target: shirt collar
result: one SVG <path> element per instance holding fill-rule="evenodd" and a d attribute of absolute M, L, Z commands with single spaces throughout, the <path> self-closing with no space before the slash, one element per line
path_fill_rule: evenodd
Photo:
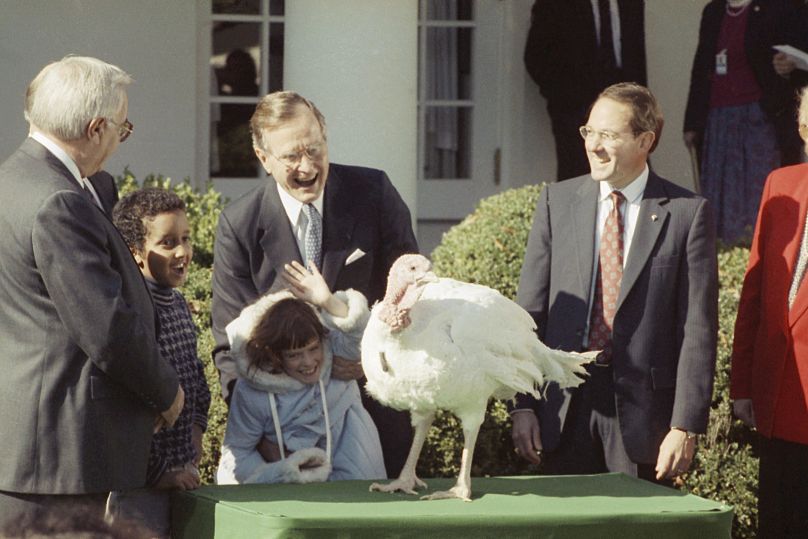
<path fill-rule="evenodd" d="M 641 199 L 649 177 L 649 168 L 646 164 L 641 174 L 634 180 L 625 187 L 619 190 L 624 196 L 629 204 L 636 203 Z M 613 190 L 611 186 L 605 181 L 600 182 L 600 201 L 606 201 Z"/>
<path fill-rule="evenodd" d="M 79 184 L 79 186 L 83 186 L 85 181 L 82 177 L 78 167 L 72 158 L 54 141 L 46 135 L 38 131 L 33 131 L 29 136 L 41 144 L 56 157 L 62 162 L 75 178 Z"/>
<path fill-rule="evenodd" d="M 290 222 L 293 226 L 297 224 L 302 209 L 303 203 L 293 197 L 287 192 L 276 182 L 275 182 L 280 198 L 282 204 Z M 312 203 L 322 217 L 323 214 L 323 195 L 322 194 Z"/>

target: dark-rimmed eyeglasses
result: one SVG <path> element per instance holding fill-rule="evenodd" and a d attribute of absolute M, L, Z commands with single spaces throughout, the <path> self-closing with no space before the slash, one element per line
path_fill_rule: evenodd
<path fill-rule="evenodd" d="M 119 142 L 123 142 L 132 134 L 134 126 L 128 119 L 129 118 L 125 119 L 123 123 L 117 122 L 111 118 L 106 118 L 106 120 L 115 125 L 118 129 Z"/>

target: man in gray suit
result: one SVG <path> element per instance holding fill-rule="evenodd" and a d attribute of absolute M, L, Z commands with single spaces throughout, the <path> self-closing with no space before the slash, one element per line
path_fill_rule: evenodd
<path fill-rule="evenodd" d="M 286 286 L 281 277 L 284 265 L 294 260 L 306 264 L 317 264 L 331 290 L 354 289 L 363 293 L 371 304 L 384 296 L 389 268 L 401 254 L 418 252 L 408 208 L 385 173 L 377 169 L 337 164 L 329 162 L 325 120 L 315 105 L 295 92 L 275 92 L 261 99 L 250 123 L 256 155 L 270 176 L 268 180 L 226 208 L 220 216 L 214 248 L 212 313 L 215 345 L 214 358 L 220 372 L 223 395 L 227 401 L 237 376 L 225 328 L 243 309 L 262 295 Z M 408 415 L 382 406 L 363 391 L 363 402 L 378 428 L 388 475 L 398 476 L 412 441 L 412 432 Z M 343 379 L 359 379 L 364 375 L 358 361 L 335 358 L 331 376 Z M 264 444 L 258 448 L 267 460 L 280 456 Z"/>
<path fill-rule="evenodd" d="M 545 187 L 538 201 L 516 298 L 537 322 L 539 337 L 550 347 L 568 350 L 604 350 L 588 369 L 589 377 L 579 389 L 565 392 L 551 385 L 542 403 L 521 394 L 512 413 L 515 450 L 527 460 L 537 464 L 543 460 L 549 473 L 582 473 L 619 472 L 663 483 L 688 470 L 694 454 L 696 434 L 705 432 L 712 390 L 717 338 L 717 265 L 713 216 L 708 201 L 650 172 L 646 161 L 659 139 L 664 121 L 656 100 L 644 86 L 622 82 L 604 90 L 593 105 L 586 125 L 580 127 L 592 173 L 569 181 Z"/>
<path fill-rule="evenodd" d="M 30 124 L 30 136 L 0 167 L 0 197 L 5 203 L 0 219 L 0 363 L 0 487 L 0 526 L 22 515 L 60 506 L 91 503 L 101 515 L 107 491 L 143 487 L 153 430 L 173 423 L 183 406 L 184 396 L 173 368 L 159 356 L 152 302 L 139 270 L 121 237 L 99 204 L 100 200 L 87 183 L 131 132 L 126 89 L 132 79 L 119 68 L 89 57 L 68 57 L 45 67 L 27 87 L 25 115 Z"/>

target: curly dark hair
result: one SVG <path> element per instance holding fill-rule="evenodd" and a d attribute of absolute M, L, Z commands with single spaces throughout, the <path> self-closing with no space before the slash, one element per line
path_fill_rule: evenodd
<path fill-rule="evenodd" d="M 271 372 L 282 372 L 282 361 L 281 352 L 303 347 L 315 338 L 323 339 L 328 332 L 319 319 L 312 306 L 302 300 L 294 298 L 286 298 L 276 302 L 265 313 L 256 325 L 245 347 L 245 351 L 248 358 L 251 369 L 259 369 Z"/>
<path fill-rule="evenodd" d="M 132 192 L 117 202 L 113 210 L 112 218 L 114 224 L 119 230 L 130 249 L 141 251 L 144 247 L 145 239 L 148 233 L 146 221 L 153 219 L 159 214 L 181 210 L 185 212 L 186 206 L 183 200 L 173 192 L 159 188 L 149 187 Z"/>

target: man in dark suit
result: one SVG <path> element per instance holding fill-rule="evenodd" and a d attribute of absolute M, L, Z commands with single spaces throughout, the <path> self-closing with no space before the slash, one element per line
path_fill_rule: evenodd
<path fill-rule="evenodd" d="M 97 201 L 101 206 L 106 215 L 111 216 L 113 208 L 119 199 L 119 194 L 114 177 L 105 171 L 102 170 L 87 178 L 94 192 Z"/>
<path fill-rule="evenodd" d="M 28 86 L 25 108 L 31 135 L 0 167 L 0 196 L 6 203 L 0 219 L 0 306 L 0 432 L 0 526 L 18 516 L 61 505 L 93 503 L 101 515 L 108 490 L 143 487 L 153 429 L 174 422 L 183 404 L 183 394 L 173 368 L 158 355 L 152 300 L 126 244 L 86 187 L 87 177 L 95 174 L 130 132 L 126 88 L 132 79 L 120 69 L 93 58 L 69 57 L 46 66 Z"/>
<path fill-rule="evenodd" d="M 587 109 L 601 90 L 614 83 L 626 80 L 646 85 L 646 63 L 643 0 L 537 0 L 532 9 L 531 24 L 524 53 L 525 66 L 546 100 L 556 146 L 557 168 L 557 179 L 562 180 L 588 173 L 588 163 L 577 132 L 586 119 Z"/>
<path fill-rule="evenodd" d="M 324 117 L 310 101 L 292 92 L 276 92 L 261 99 L 251 120 L 254 149 L 271 179 L 225 209 L 219 220 L 214 250 L 213 299 L 212 307 L 213 331 L 217 342 L 213 357 L 221 374 L 223 396 L 228 400 L 237 376 L 225 329 L 243 308 L 268 292 L 284 287 L 281 277 L 284 264 L 294 261 L 317 264 L 331 290 L 352 288 L 363 293 L 371 304 L 383 297 L 390 265 L 402 254 L 418 252 L 409 210 L 383 171 L 329 163 Z M 397 476 L 407 456 L 412 434 L 408 416 L 383 407 L 363 392 L 363 402 L 378 426 L 388 475 Z M 359 363 L 335 358 L 332 376 L 344 379 L 357 379 L 363 376 Z M 263 447 L 262 454 L 269 459 L 269 448 Z M 317 229 L 317 239 L 313 241 L 310 231 Z"/>
<path fill-rule="evenodd" d="M 705 433 L 711 396 L 717 340 L 717 265 L 713 216 L 707 201 L 649 171 L 646 160 L 660 138 L 663 120 L 655 99 L 645 87 L 624 82 L 605 89 L 594 104 L 586 125 L 581 128 L 592 173 L 545 187 L 538 202 L 516 299 L 533 316 L 541 339 L 550 347 L 571 351 L 586 349 L 603 351 L 588 369 L 589 376 L 579 389 L 565 392 L 552 385 L 541 403 L 521 394 L 513 411 L 513 437 L 517 452 L 533 463 L 540 463 L 544 455 L 549 473 L 595 473 L 613 471 L 663 482 L 687 470 L 693 458 L 696 433 Z"/>

